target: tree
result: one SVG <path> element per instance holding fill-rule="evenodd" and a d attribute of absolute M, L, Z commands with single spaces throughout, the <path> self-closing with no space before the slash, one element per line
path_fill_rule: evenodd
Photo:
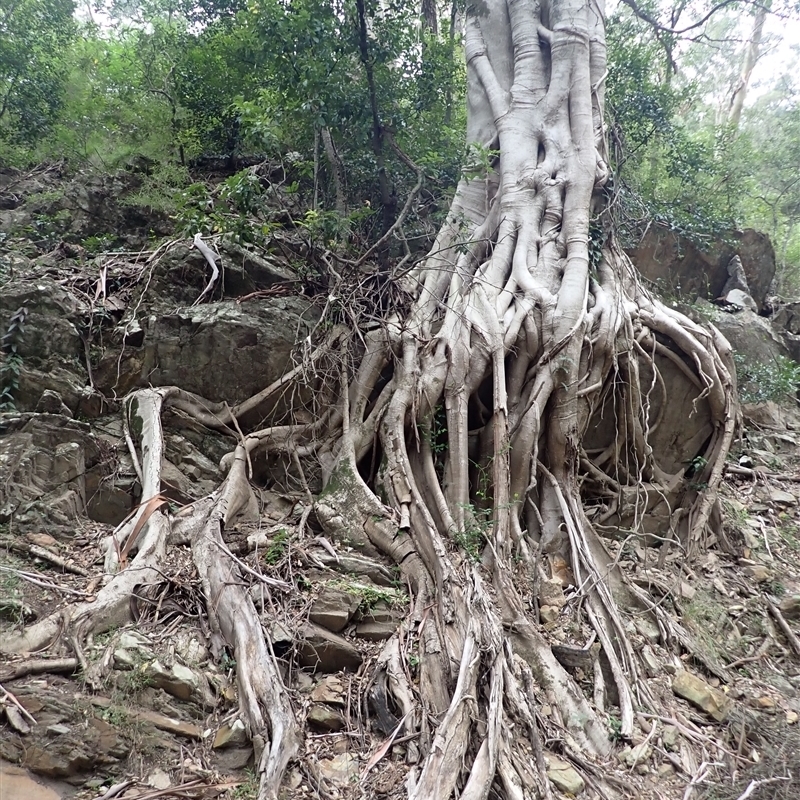
<path fill-rule="evenodd" d="M 256 745 L 261 798 L 275 798 L 286 764 L 298 753 L 300 728 L 235 561 L 225 559 L 224 531 L 253 498 L 246 473 L 249 457 L 258 450 L 318 463 L 325 489 L 314 501 L 315 514 L 331 540 L 365 541 L 396 563 L 412 597 L 409 615 L 381 652 L 373 679 L 390 694 L 401 734 L 411 737 L 408 795 L 413 798 L 522 798 L 551 796 L 543 755 L 544 734 L 556 736 L 567 753 L 601 759 L 610 754 L 612 731 L 603 717 L 615 705 L 619 737 L 632 737 L 637 709 L 658 713 L 661 703 L 646 686 L 627 621 L 650 617 L 668 645 L 684 648 L 716 670 L 720 668 L 646 591 L 626 581 L 600 534 L 648 535 L 690 556 L 704 547 L 737 414 L 730 350 L 724 339 L 661 304 L 643 288 L 615 240 L 613 215 L 604 211 L 609 177 L 603 115 L 606 52 L 603 16 L 589 0 L 490 0 L 467 8 L 468 140 L 473 154 L 430 254 L 405 274 L 389 274 L 376 295 L 363 295 L 358 262 L 331 264 L 330 308 L 343 308 L 341 320 L 331 317 L 302 365 L 236 408 L 211 404 L 176 387 L 140 390 L 126 401 L 126 418 L 138 451 L 145 504 L 135 519 L 119 528 L 106 565 L 115 575 L 91 603 L 80 603 L 2 643 L 5 652 L 36 651 L 64 630 L 91 683 L 93 673 L 82 652 L 86 636 L 127 618 L 131 591 L 157 579 L 159 566 L 172 541 L 190 542 L 213 624 L 235 652 L 240 703 Z M 216 492 L 177 515 L 153 513 L 161 501 L 162 408 L 175 406 L 207 425 L 234 430 L 241 418 L 311 372 L 317 411 L 313 421 L 289 420 L 243 435 L 227 462 L 229 476 Z M 581 604 L 580 629 L 594 633 L 595 686 L 590 699 L 564 666 L 543 633 L 536 601 L 540 581 L 569 574 Z M 414 669 L 405 664 L 401 642 L 415 649 Z M 545 702 L 552 708 L 553 731 L 539 714 Z"/>
<path fill-rule="evenodd" d="M 73 0 L 1 0 L 0 5 L 0 139 L 16 144 L 33 144 L 47 132 L 61 103 L 63 82 L 62 58 L 65 50 L 75 33 Z"/>

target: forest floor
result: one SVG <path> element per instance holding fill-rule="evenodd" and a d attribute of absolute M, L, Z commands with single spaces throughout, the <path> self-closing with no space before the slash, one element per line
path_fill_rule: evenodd
<path fill-rule="evenodd" d="M 800 614 L 800 414 L 768 405 L 751 409 L 763 418 L 790 420 L 786 428 L 747 423 L 722 491 L 726 534 L 736 545 L 736 556 L 711 546 L 694 564 L 633 537 L 609 545 L 630 580 L 652 589 L 689 630 L 703 649 L 703 666 L 686 653 L 681 665 L 661 648 L 658 631 L 632 619 L 653 683 L 669 682 L 684 667 L 733 702 L 720 722 L 676 695 L 670 716 L 655 720 L 642 713 L 636 738 L 618 742 L 613 780 L 623 797 L 739 800 L 755 780 L 750 797 L 800 797 L 800 653 L 781 625 L 795 626 Z M 41 653 L 0 665 L 0 707 L 6 711 L 0 746 L 0 795 L 4 799 L 207 797 L 248 798 L 254 790 L 251 745 L 237 721 L 232 665 L 210 658 L 197 579 L 188 557 L 163 566 L 169 579 L 160 596 L 143 599 L 137 622 L 96 637 L 86 656 L 102 668 L 103 688 L 94 690 L 76 671 L 75 660 Z M 406 596 L 381 564 L 365 553 L 345 552 L 337 563 L 313 531 L 300 532 L 303 498 L 264 492 L 261 518 L 228 534 L 227 546 L 255 572 L 292 585 L 294 592 L 273 605 L 260 580 L 248 575 L 254 596 L 266 601 L 262 616 L 297 708 L 306 716 L 305 752 L 287 775 L 285 797 L 392 797 L 402 793 L 409 744 L 398 739 L 386 748 L 388 729 L 355 703 L 385 632 L 399 617 Z M 69 539 L 40 531 L 0 528 L 0 604 L 4 630 L 95 592 L 101 580 L 102 541 L 112 527 L 84 519 Z M 572 673 L 579 683 L 591 679 L 591 666 L 579 659 L 585 633 L 566 587 L 564 606 L 545 624 L 549 637 L 573 657 Z M 338 615 L 347 622 L 337 636 L 353 649 L 308 656 L 306 639 L 294 635 L 311 619 L 321 623 Z M 569 794 L 569 769 L 555 763 L 553 785 Z M 754 468 L 736 466 L 743 455 Z"/>

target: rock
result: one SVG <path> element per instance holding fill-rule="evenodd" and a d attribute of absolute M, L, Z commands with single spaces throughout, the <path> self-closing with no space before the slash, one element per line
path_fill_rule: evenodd
<path fill-rule="evenodd" d="M 47 413 L 61 415 L 71 418 L 73 415 L 71 410 L 67 407 L 59 393 L 49 389 L 45 389 L 35 407 L 35 411 L 39 413 Z"/>
<path fill-rule="evenodd" d="M 695 597 L 696 593 L 696 589 L 685 581 L 681 581 L 679 589 L 681 598 L 690 601 Z"/>
<path fill-rule="evenodd" d="M 47 734 L 52 737 L 58 736 L 62 736 L 70 733 L 71 729 L 69 726 L 61 724 L 52 724 L 54 725 L 49 725 L 46 729 Z"/>
<path fill-rule="evenodd" d="M 345 720 L 341 712 L 322 703 L 314 703 L 309 710 L 307 719 L 310 724 L 319 729 L 330 732 L 342 730 L 345 726 Z"/>
<path fill-rule="evenodd" d="M 231 773 L 235 773 L 248 767 L 253 759 L 254 753 L 252 745 L 247 747 L 233 747 L 215 751 L 215 759 L 217 768 L 224 772 Z"/>
<path fill-rule="evenodd" d="M 728 716 L 732 707 L 732 701 L 720 691 L 712 687 L 700 678 L 684 670 L 677 673 L 672 682 L 673 692 L 699 708 L 718 722 L 723 722 Z"/>
<path fill-rule="evenodd" d="M 32 777 L 28 771 L 0 760 L 0 796 L 9 800 L 60 800 L 60 794 L 51 789 L 40 784 Z"/>
<path fill-rule="evenodd" d="M 657 624 L 644 616 L 636 617 L 635 626 L 640 635 L 641 635 L 651 643 L 656 645 L 660 640 L 660 631 Z"/>
<path fill-rule="evenodd" d="M 679 748 L 679 730 L 674 726 L 668 725 L 663 729 L 662 736 L 662 742 L 665 749 L 671 752 L 678 752 Z"/>
<path fill-rule="evenodd" d="M 248 745 L 250 740 L 247 734 L 245 724 L 238 718 L 231 723 L 222 725 L 216 733 L 212 747 L 218 749 L 229 747 L 240 747 Z"/>
<path fill-rule="evenodd" d="M 346 690 L 340 677 L 333 675 L 323 678 L 315 685 L 310 694 L 312 700 L 318 703 L 325 703 L 332 705 L 344 707 Z"/>
<path fill-rule="evenodd" d="M 365 622 L 358 625 L 355 632 L 357 637 L 371 641 L 381 641 L 390 638 L 397 630 L 397 622 Z"/>
<path fill-rule="evenodd" d="M 700 297 L 711 300 L 721 296 L 730 276 L 728 268 L 733 257 L 739 255 L 749 292 L 759 308 L 763 308 L 776 270 L 775 252 L 769 237 L 752 229 L 734 232 L 730 243 L 718 239 L 701 248 L 691 241 L 664 227 L 650 226 L 636 248 L 628 252 L 639 271 L 649 281 L 657 282 L 669 289 L 678 290 L 681 295 L 689 299 Z"/>
<path fill-rule="evenodd" d="M 359 765 L 357 759 L 349 753 L 342 753 L 329 759 L 320 759 L 318 763 L 321 775 L 335 785 L 341 788 L 348 788 L 357 782 L 359 773 Z"/>
<path fill-rule="evenodd" d="M 672 764 L 668 763 L 663 763 L 659 765 L 657 772 L 660 778 L 668 778 L 674 775 L 675 769 Z"/>
<path fill-rule="evenodd" d="M 183 665 L 175 662 L 170 669 L 165 668 L 157 659 L 146 665 L 143 671 L 155 688 L 160 688 L 181 700 L 198 699 L 210 702 L 208 687 L 204 684 L 204 677 Z"/>
<path fill-rule="evenodd" d="M 53 778 L 69 778 L 90 771 L 95 775 L 127 757 L 129 750 L 125 742 L 111 725 L 102 720 L 90 717 L 78 736 L 73 729 L 72 735 L 59 734 L 39 740 L 26 737 L 24 741 L 17 737 L 4 737 L 0 741 L 3 751 L 3 756 L 19 762 L 34 773 Z"/>
<path fill-rule="evenodd" d="M 549 579 L 545 578 L 540 581 L 538 594 L 539 600 L 541 606 L 550 606 L 560 610 L 565 604 L 566 600 L 563 592 L 561 579 L 557 578 Z"/>
<path fill-rule="evenodd" d="M 309 617 L 312 622 L 332 632 L 337 633 L 345 628 L 359 606 L 360 598 L 356 595 L 335 587 L 325 586 L 313 602 Z"/>
<path fill-rule="evenodd" d="M 632 768 L 649 759 L 652 752 L 652 748 L 648 744 L 644 742 L 631 748 L 626 748 L 624 752 L 624 759 L 621 752 L 620 756 L 626 765 Z"/>
<path fill-rule="evenodd" d="M 146 779 L 146 783 L 155 789 L 162 790 L 168 789 L 172 784 L 170 777 L 163 769 L 157 767 L 148 774 Z"/>
<path fill-rule="evenodd" d="M 794 494 L 775 487 L 769 489 L 768 499 L 773 503 L 784 505 L 797 505 L 797 498 Z"/>
<path fill-rule="evenodd" d="M 743 417 L 746 423 L 757 428 L 766 428 L 776 430 L 782 430 L 786 428 L 786 422 L 783 410 L 779 404 L 773 401 L 766 401 L 755 403 L 742 403 L 741 408 Z"/>
<path fill-rule="evenodd" d="M 768 581 L 771 576 L 770 570 L 766 566 L 755 564 L 757 565 L 750 565 L 744 568 L 743 572 L 757 583 Z"/>
<path fill-rule="evenodd" d="M 579 794 L 585 789 L 585 783 L 583 779 L 569 763 L 551 754 L 545 753 L 545 759 L 547 770 L 547 776 L 554 786 L 561 791 L 574 796 Z"/>
<path fill-rule="evenodd" d="M 317 671 L 330 673 L 342 670 L 355 670 L 360 666 L 362 659 L 361 654 L 352 644 L 342 637 L 309 622 L 301 629 L 297 645 L 299 665 L 313 668 Z"/>
<path fill-rule="evenodd" d="M 121 361 L 116 348 L 110 348 L 96 369 L 95 383 L 105 394 L 124 393 L 135 387 L 150 384 L 155 386 L 176 385 L 212 401 L 241 402 L 269 385 L 286 372 L 296 341 L 306 336 L 319 313 L 308 300 L 299 296 L 261 298 L 258 303 L 239 304 L 234 300 L 224 300 L 205 305 L 182 307 L 171 313 L 155 314 L 140 321 L 143 329 L 140 347 L 128 347 Z"/>
<path fill-rule="evenodd" d="M 798 721 L 798 713 L 792 710 L 786 711 L 786 723 L 791 725 L 792 724 L 796 724 Z"/>
<path fill-rule="evenodd" d="M 558 619 L 560 611 L 558 608 L 551 606 L 542 606 L 539 611 L 541 621 L 545 624 L 549 624 L 553 623 Z"/>
<path fill-rule="evenodd" d="M 780 611 L 786 619 L 792 620 L 796 620 L 800 619 L 800 595 L 790 595 L 782 598 L 780 605 Z"/>

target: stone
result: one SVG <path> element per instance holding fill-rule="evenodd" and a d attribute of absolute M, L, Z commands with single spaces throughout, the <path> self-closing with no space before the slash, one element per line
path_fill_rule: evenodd
<path fill-rule="evenodd" d="M 566 601 L 563 590 L 561 579 L 557 578 L 548 579 L 544 578 L 540 581 L 538 594 L 539 600 L 541 606 L 550 606 L 560 610 L 565 605 Z"/>
<path fill-rule="evenodd" d="M 173 784 L 169 776 L 164 770 L 159 767 L 155 767 L 147 776 L 146 781 L 148 785 L 158 790 L 166 790 Z"/>
<path fill-rule="evenodd" d="M 662 778 L 666 778 L 670 777 L 675 774 L 675 769 L 672 764 L 668 763 L 663 763 L 658 766 L 658 776 Z"/>
<path fill-rule="evenodd" d="M 348 788 L 357 782 L 359 773 L 359 764 L 356 758 L 349 753 L 342 753 L 328 759 L 320 759 L 318 763 L 321 775 L 337 787 L 344 788 Z"/>
<path fill-rule="evenodd" d="M 36 781 L 26 769 L 12 765 L 0 760 L 0 796 L 9 800 L 60 800 L 60 794 Z"/>
<path fill-rule="evenodd" d="M 556 788 L 565 793 L 575 796 L 581 793 L 585 787 L 585 783 L 583 779 L 573 767 L 567 762 L 551 754 L 545 753 L 545 760 L 547 777 Z"/>
<path fill-rule="evenodd" d="M 720 297 L 728 284 L 730 277 L 729 266 L 732 258 L 738 255 L 750 295 L 761 310 L 764 306 L 776 269 L 775 251 L 768 236 L 752 229 L 733 232 L 731 238 L 713 240 L 701 246 L 671 230 L 658 226 L 650 226 L 636 248 L 628 252 L 640 273 L 650 281 L 656 281 L 668 288 L 680 291 L 681 296 L 691 300 L 700 297 L 710 300 Z"/>
<path fill-rule="evenodd" d="M 150 384 L 157 386 L 176 385 L 212 401 L 226 401 L 232 404 L 243 401 L 278 379 L 287 370 L 296 341 L 307 336 L 319 313 L 308 299 L 295 295 L 282 297 L 264 297 L 257 303 L 241 304 L 232 299 L 201 305 L 180 307 L 171 313 L 153 314 L 140 321 L 143 333 L 140 346 L 127 346 L 121 360 L 117 348 L 110 348 L 95 371 L 95 384 L 106 394 L 123 394 L 138 386 Z"/>
<path fill-rule="evenodd" d="M 680 596 L 684 599 L 690 601 L 695 597 L 696 593 L 696 589 L 688 583 L 681 580 L 679 589 L 680 591 Z"/>
<path fill-rule="evenodd" d="M 231 773 L 235 773 L 248 767 L 251 763 L 253 759 L 254 753 L 252 745 L 247 747 L 233 747 L 215 751 L 215 760 L 217 768 L 224 772 Z"/>
<path fill-rule="evenodd" d="M 358 607 L 361 599 L 356 595 L 339 588 L 329 586 L 325 586 L 313 602 L 309 616 L 312 622 L 332 632 L 337 633 L 344 629 L 350 621 Z"/>
<path fill-rule="evenodd" d="M 357 637 L 371 641 L 381 641 L 390 638 L 397 630 L 397 622 L 365 622 L 358 625 L 355 632 Z"/>
<path fill-rule="evenodd" d="M 786 723 L 791 725 L 792 724 L 796 724 L 798 721 L 798 714 L 795 710 L 790 710 L 786 712 Z"/>
<path fill-rule="evenodd" d="M 213 744 L 213 749 L 219 749 L 229 747 L 241 747 L 249 744 L 249 738 L 247 734 L 246 727 L 242 720 L 237 718 L 230 724 L 223 724 L 216 733 Z"/>
<path fill-rule="evenodd" d="M 558 619 L 560 611 L 559 609 L 553 606 L 542 606 L 539 611 L 541 621 L 545 624 L 549 624 L 553 623 Z"/>
<path fill-rule="evenodd" d="M 770 570 L 765 565 L 755 564 L 745 567 L 743 573 L 748 576 L 757 583 L 761 583 L 769 580 L 771 576 Z"/>
<path fill-rule="evenodd" d="M 73 414 L 69 407 L 65 404 L 60 394 L 56 391 L 49 389 L 45 389 L 35 407 L 35 412 L 61 415 L 72 418 Z"/>
<path fill-rule="evenodd" d="M 797 498 L 794 494 L 778 488 L 773 487 L 769 491 L 768 498 L 772 503 L 784 505 L 797 505 Z"/>
<path fill-rule="evenodd" d="M 312 623 L 308 623 L 301 628 L 297 645 L 298 659 L 301 666 L 310 667 L 319 672 L 331 673 L 343 670 L 355 670 L 361 665 L 362 657 L 358 650 L 348 641 L 340 636 Z"/>
<path fill-rule="evenodd" d="M 781 599 L 780 607 L 780 611 L 787 620 L 796 620 L 800 619 L 800 595 L 788 595 Z"/>
<path fill-rule="evenodd" d="M 70 733 L 72 729 L 68 726 L 63 724 L 52 724 L 54 725 L 49 725 L 46 729 L 47 734 L 50 736 L 62 736 Z"/>
<path fill-rule="evenodd" d="M 656 645 L 660 640 L 660 631 L 657 624 L 644 616 L 636 617 L 635 626 L 640 635 L 641 635 L 651 643 Z"/>
<path fill-rule="evenodd" d="M 311 699 L 315 702 L 344 707 L 346 691 L 341 678 L 335 675 L 331 675 L 323 678 L 315 685 L 310 694 Z"/>
<path fill-rule="evenodd" d="M 631 748 L 625 748 L 624 764 L 632 768 L 645 761 L 648 760 L 652 752 L 652 748 L 645 742 L 644 742 Z"/>
<path fill-rule="evenodd" d="M 323 703 L 314 703 L 309 710 L 307 717 L 307 722 L 317 728 L 324 731 L 333 732 L 341 730 L 345 727 L 345 720 L 341 712 Z"/>
<path fill-rule="evenodd" d="M 671 752 L 677 752 L 679 749 L 679 730 L 674 726 L 669 725 L 664 727 L 662 734 L 662 742 L 665 749 Z"/>
<path fill-rule="evenodd" d="M 772 697 L 764 695 L 756 699 L 756 707 L 762 710 L 770 711 L 774 711 L 776 705 L 775 701 Z"/>
<path fill-rule="evenodd" d="M 157 659 L 146 665 L 144 672 L 156 688 L 160 688 L 180 700 L 188 700 L 201 691 L 201 677 L 192 670 L 178 663 L 173 664 L 172 668 L 166 669 Z"/>
<path fill-rule="evenodd" d="M 706 713 L 717 722 L 723 722 L 728 716 L 732 708 L 733 703 L 724 693 L 712 687 L 704 680 L 684 670 L 677 673 L 673 680 L 672 687 L 675 694 L 685 699 Z"/>

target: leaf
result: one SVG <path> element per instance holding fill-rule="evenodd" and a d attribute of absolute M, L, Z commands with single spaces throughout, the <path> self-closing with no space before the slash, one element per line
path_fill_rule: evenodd
<path fill-rule="evenodd" d="M 152 514 L 159 508 L 167 503 L 168 499 L 159 493 L 138 507 L 144 506 L 143 512 L 137 521 L 131 533 L 127 538 L 119 554 L 120 569 L 124 568 L 127 558 L 139 535 Z"/>
<path fill-rule="evenodd" d="M 361 780 L 363 781 L 371 769 L 379 763 L 389 750 L 393 744 L 404 724 L 407 718 L 411 712 L 409 711 L 401 720 L 393 732 L 377 750 L 372 755 L 366 765 L 362 773 Z"/>

